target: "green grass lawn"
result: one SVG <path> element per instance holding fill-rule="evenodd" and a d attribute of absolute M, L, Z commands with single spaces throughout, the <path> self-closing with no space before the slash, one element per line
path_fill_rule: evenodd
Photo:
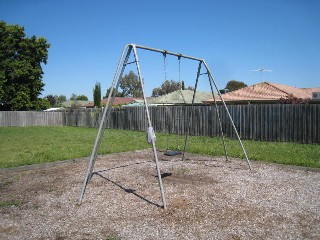
<path fill-rule="evenodd" d="M 0 127 L 0 168 L 14 167 L 18 166 L 50 162 L 83 157 L 89 156 L 91 152 L 97 132 L 96 128 L 64 127 Z M 294 165 L 313 167 L 320 167 L 320 144 L 308 144 L 282 143 L 250 141 L 243 141 L 250 160 L 259 160 Z M 144 132 L 106 129 L 102 143 L 98 154 L 103 154 L 136 150 L 141 149 L 150 148 L 146 141 L 146 133 Z M 187 146 L 187 151 L 193 153 L 220 156 L 224 154 L 221 138 L 198 137 L 189 136 Z M 185 136 L 171 135 L 157 133 L 157 139 L 156 144 L 158 149 L 163 149 L 167 148 L 174 149 L 183 147 Z M 235 140 L 226 139 L 227 150 L 229 156 L 244 158 L 239 142 Z"/>

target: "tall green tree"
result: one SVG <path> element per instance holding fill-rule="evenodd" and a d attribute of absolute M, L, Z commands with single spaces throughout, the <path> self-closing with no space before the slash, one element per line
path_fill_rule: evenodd
<path fill-rule="evenodd" d="M 109 95 L 111 91 L 111 87 L 107 89 L 106 94 L 104 97 L 104 98 L 108 98 Z M 117 97 L 124 97 L 124 94 L 121 92 L 117 91 L 116 96 Z M 114 94 L 114 93 L 115 92 L 111 93 Z"/>
<path fill-rule="evenodd" d="M 101 107 L 101 85 L 98 81 L 98 83 L 96 83 L 94 88 L 93 91 L 94 106 L 99 107 Z"/>
<path fill-rule="evenodd" d="M 70 98 L 71 102 L 72 101 L 78 100 L 77 99 L 78 96 L 74 93 L 73 92 Z"/>
<path fill-rule="evenodd" d="M 27 110 L 40 109 L 38 108 L 44 105 L 38 103 L 43 101 L 37 97 L 43 92 L 44 83 L 42 81 L 42 77 L 43 73 L 41 64 L 47 64 L 48 53 L 48 49 L 50 46 L 45 38 L 33 36 L 29 38 L 25 36 L 24 28 L 18 25 L 7 25 L 4 21 L 0 21 L 0 110 Z"/>
<path fill-rule="evenodd" d="M 155 97 L 164 95 L 175 91 L 181 89 L 181 87 L 180 83 L 173 80 L 169 81 L 170 80 L 166 80 L 166 81 L 162 83 L 162 85 L 158 88 L 154 88 L 152 92 L 152 97 Z"/>
<path fill-rule="evenodd" d="M 49 101 L 50 105 L 50 107 L 55 107 L 56 105 L 56 100 L 55 96 L 51 95 L 47 95 L 45 98 Z"/>
<path fill-rule="evenodd" d="M 185 83 L 182 79 L 182 83 L 181 90 L 185 90 Z"/>
<path fill-rule="evenodd" d="M 61 107 L 63 102 L 65 102 L 67 100 L 65 95 L 56 95 L 54 96 L 56 100 L 56 107 Z"/>
<path fill-rule="evenodd" d="M 140 81 L 137 75 L 132 71 L 129 72 L 129 73 L 123 76 L 120 82 L 120 88 L 122 89 L 122 93 L 124 97 L 142 97 L 143 95 Z"/>
<path fill-rule="evenodd" d="M 88 97 L 84 95 L 80 95 L 78 96 L 77 96 L 75 100 L 82 101 L 88 101 Z"/>
<path fill-rule="evenodd" d="M 246 87 L 248 86 L 243 82 L 234 80 L 230 80 L 227 84 L 225 88 L 229 90 L 230 92 L 233 91 Z"/>

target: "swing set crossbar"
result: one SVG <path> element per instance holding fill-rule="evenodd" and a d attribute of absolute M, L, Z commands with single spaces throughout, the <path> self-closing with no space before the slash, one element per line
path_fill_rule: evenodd
<path fill-rule="evenodd" d="M 179 58 L 182 58 L 204 62 L 204 59 L 202 59 L 186 55 L 180 53 L 176 53 L 165 50 L 158 49 L 144 46 L 133 44 L 129 44 L 126 46 L 131 47 L 129 46 L 134 47 L 140 49 L 149 50 L 147 51 L 152 51 L 160 53 L 167 55 L 170 55 L 175 56 Z"/>

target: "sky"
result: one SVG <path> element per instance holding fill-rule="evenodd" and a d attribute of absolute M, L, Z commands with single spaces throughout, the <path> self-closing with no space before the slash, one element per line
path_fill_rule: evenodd
<path fill-rule="evenodd" d="M 132 43 L 204 59 L 214 77 L 219 89 L 223 89 L 230 80 L 242 81 L 249 86 L 264 81 L 288 85 L 301 88 L 308 87 L 320 87 L 320 0 L 226 0 L 222 1 L 210 0 L 163 0 L 159 1 L 145 0 L 107 0 L 72 0 L 0 0 L 0 19 L 9 24 L 17 24 L 24 27 L 27 36 L 45 37 L 50 45 L 47 64 L 43 66 L 43 80 L 45 86 L 41 96 L 54 95 L 65 95 L 68 99 L 72 94 L 88 96 L 89 100 L 93 100 L 93 89 L 96 83 L 101 83 L 102 96 L 111 85 L 122 52 L 126 44 Z M 160 87 L 164 80 L 185 81 L 186 86 L 194 86 L 198 65 L 196 61 L 180 59 L 180 73 L 178 57 L 167 56 L 165 65 L 162 54 L 138 49 L 138 54 L 141 71 L 144 81 L 146 94 L 150 96 L 153 88 Z M 206 76 L 201 74 L 198 91 L 210 91 L 210 87 Z M 134 63 L 126 68 L 125 75 L 131 70 L 136 72 Z M 270 69 L 272 72 L 249 71 L 262 68 Z"/>

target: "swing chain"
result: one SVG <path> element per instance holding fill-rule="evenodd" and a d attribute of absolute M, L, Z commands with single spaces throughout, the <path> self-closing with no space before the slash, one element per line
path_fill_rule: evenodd
<path fill-rule="evenodd" d="M 166 58 L 167 52 L 165 49 L 163 53 L 163 57 L 164 61 L 163 59 L 164 63 L 164 81 L 168 80 L 167 79 L 167 65 Z"/>

